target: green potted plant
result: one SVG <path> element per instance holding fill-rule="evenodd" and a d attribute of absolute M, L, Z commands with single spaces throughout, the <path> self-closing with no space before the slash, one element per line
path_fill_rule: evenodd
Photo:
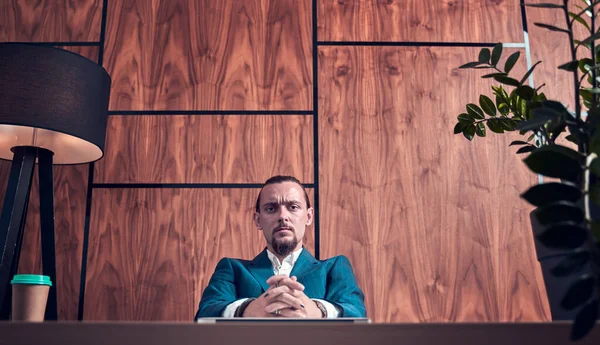
<path fill-rule="evenodd" d="M 532 225 L 538 258 L 543 257 L 549 260 L 542 264 L 545 282 L 554 319 L 557 313 L 570 311 L 573 321 L 571 340 L 581 339 L 592 329 L 600 313 L 600 182 L 600 129 L 600 93 L 598 72 L 600 68 L 600 48 L 595 45 L 600 33 L 596 27 L 597 8 L 600 1 L 579 0 L 576 6 L 578 12 L 570 12 L 569 0 L 563 0 L 561 4 L 527 4 L 523 6 L 538 7 L 550 11 L 563 11 L 565 19 L 565 28 L 539 23 L 534 25 L 567 35 L 571 59 L 557 67 L 572 73 L 575 109 L 568 109 L 559 101 L 546 99 L 541 86 L 535 89 L 525 84 L 538 63 L 534 64 L 519 80 L 510 75 L 520 56 L 518 52 L 511 54 L 501 67 L 502 43 L 492 49 L 482 48 L 476 61 L 467 63 L 459 68 L 482 69 L 488 72 L 481 78 L 491 78 L 500 84 L 492 87 L 493 98 L 481 94 L 477 103 L 466 104 L 466 111 L 458 116 L 454 131 L 469 140 L 487 135 L 487 130 L 496 133 L 519 131 L 524 140 L 514 141 L 508 146 L 518 146 L 517 154 L 528 154 L 524 161 L 532 172 L 557 180 L 532 186 L 520 196 L 535 207 L 532 213 Z M 572 28 L 577 25 L 584 27 L 589 36 L 576 40 Z M 556 297 L 554 286 L 557 282 L 566 285 Z M 558 144 L 558 139 L 569 141 L 569 145 Z M 589 55 L 580 59 L 582 49 Z"/>

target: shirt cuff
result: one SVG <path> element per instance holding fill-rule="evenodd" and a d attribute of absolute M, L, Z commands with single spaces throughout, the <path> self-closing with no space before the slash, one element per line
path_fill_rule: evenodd
<path fill-rule="evenodd" d="M 335 306 L 329 302 L 324 300 L 318 299 L 313 299 L 313 300 L 321 302 L 325 308 L 327 312 L 327 318 L 337 318 L 339 315 L 340 314 L 340 310 Z"/>
<path fill-rule="evenodd" d="M 237 300 L 228 305 L 225 309 L 222 314 L 222 317 L 231 318 L 233 318 L 235 313 L 236 309 L 248 299 L 246 298 L 242 298 L 244 299 Z"/>

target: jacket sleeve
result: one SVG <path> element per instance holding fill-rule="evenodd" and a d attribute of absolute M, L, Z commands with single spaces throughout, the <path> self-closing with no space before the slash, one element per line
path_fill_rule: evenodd
<path fill-rule="evenodd" d="M 198 310 L 195 316 L 195 319 L 206 317 L 220 317 L 227 306 L 236 300 L 236 288 L 234 282 L 234 273 L 231 261 L 227 258 L 223 258 L 218 263 L 208 285 L 202 295 Z"/>
<path fill-rule="evenodd" d="M 327 284 L 328 288 L 326 293 L 325 300 L 337 306 L 341 311 L 339 317 L 366 317 L 366 309 L 364 303 L 364 295 L 357 283 L 351 264 L 347 257 L 342 255 L 337 257 L 330 270 L 327 277 Z"/>

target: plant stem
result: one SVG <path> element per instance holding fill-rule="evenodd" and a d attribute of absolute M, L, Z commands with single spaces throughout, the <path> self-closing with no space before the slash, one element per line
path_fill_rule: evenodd
<path fill-rule="evenodd" d="M 571 52 L 571 57 L 572 61 L 577 60 L 576 51 L 574 44 L 573 29 L 572 23 L 569 18 L 569 12 L 568 8 L 569 2 L 568 0 L 563 0 L 563 10 L 567 27 L 568 32 L 569 44 Z M 576 117 L 578 121 L 581 117 L 581 108 L 579 86 L 578 79 L 579 81 L 578 70 L 573 71 L 575 99 L 575 103 Z M 582 147 L 582 144 L 578 144 L 578 152 L 583 152 L 587 151 L 586 147 Z"/>

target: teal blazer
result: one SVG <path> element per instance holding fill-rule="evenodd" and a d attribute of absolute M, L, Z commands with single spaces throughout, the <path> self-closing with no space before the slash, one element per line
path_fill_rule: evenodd
<path fill-rule="evenodd" d="M 339 308 L 340 312 L 339 317 L 366 317 L 366 309 L 364 305 L 364 294 L 358 286 L 350 262 L 346 256 L 338 256 L 325 260 L 316 260 L 307 250 L 303 249 L 292 270 L 290 276 L 296 276 L 299 282 L 305 286 L 304 292 L 309 298 L 326 300 Z M 231 303 L 239 299 L 252 297 L 257 298 L 270 287 L 265 281 L 273 275 L 273 267 L 265 249 L 251 261 L 238 259 L 224 258 L 219 261 L 206 289 L 204 290 L 195 319 L 206 317 L 220 317 L 227 306 Z"/>

